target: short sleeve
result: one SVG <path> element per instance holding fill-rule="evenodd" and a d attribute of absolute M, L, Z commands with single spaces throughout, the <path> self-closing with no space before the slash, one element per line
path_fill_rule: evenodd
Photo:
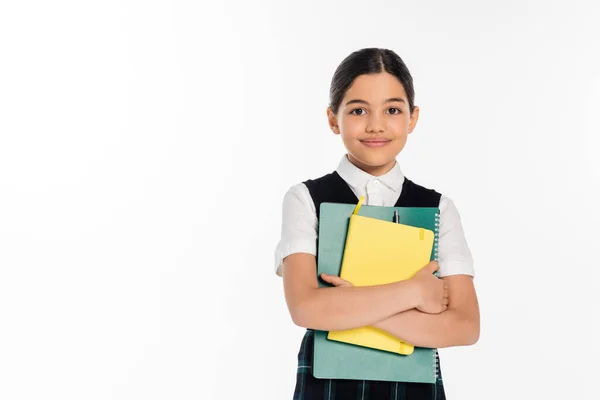
<path fill-rule="evenodd" d="M 461 219 L 458 211 L 453 201 L 449 197 L 442 196 L 440 203 L 440 226 L 439 237 L 438 260 L 440 268 L 439 273 L 440 277 L 452 275 L 466 274 L 474 277 L 474 269 L 472 255 L 468 246 L 463 229 Z"/>
<path fill-rule="evenodd" d="M 275 272 L 278 276 L 282 276 L 283 259 L 291 254 L 298 253 L 308 253 L 316 256 L 317 252 L 317 245 L 318 223 L 315 206 L 307 188 L 302 182 L 289 188 L 283 198 L 282 211 L 282 217 L 281 238 L 275 249 Z"/>

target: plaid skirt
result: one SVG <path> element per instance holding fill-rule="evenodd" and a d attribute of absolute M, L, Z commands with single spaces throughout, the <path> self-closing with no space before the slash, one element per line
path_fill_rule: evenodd
<path fill-rule="evenodd" d="M 341 379 L 323 379 L 315 378 L 312 373 L 314 341 L 314 330 L 308 329 L 302 341 L 298 356 L 298 364 L 296 385 L 293 400 L 300 400 L 368 400 L 445 400 L 445 395 L 441 373 L 438 362 L 438 377 L 436 383 L 419 383 L 403 382 L 347 380 Z"/>

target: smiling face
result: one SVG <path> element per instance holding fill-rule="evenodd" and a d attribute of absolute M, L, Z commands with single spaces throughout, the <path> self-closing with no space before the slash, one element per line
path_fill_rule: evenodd
<path fill-rule="evenodd" d="M 396 77 L 386 72 L 374 74 L 367 74 L 358 76 L 346 92 L 336 115 L 329 107 L 327 111 L 330 128 L 334 133 L 340 135 L 347 150 L 349 160 L 355 165 L 369 174 L 376 176 L 383 175 L 394 167 L 396 157 L 404 147 L 408 136 L 413 131 L 418 119 L 419 109 L 415 106 L 411 114 L 408 99 L 403 86 Z"/>

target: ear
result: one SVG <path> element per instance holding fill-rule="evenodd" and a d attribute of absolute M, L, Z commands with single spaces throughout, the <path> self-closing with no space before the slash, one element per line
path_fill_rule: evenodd
<path fill-rule="evenodd" d="M 328 121 L 330 128 L 334 134 L 338 135 L 340 132 L 336 115 L 332 111 L 331 107 L 327 107 L 327 115 Z"/>
<path fill-rule="evenodd" d="M 415 106 L 413 112 L 412 112 L 410 117 L 408 133 L 410 134 L 414 129 L 415 128 L 419 118 L 419 114 L 420 110 L 418 106 Z"/>

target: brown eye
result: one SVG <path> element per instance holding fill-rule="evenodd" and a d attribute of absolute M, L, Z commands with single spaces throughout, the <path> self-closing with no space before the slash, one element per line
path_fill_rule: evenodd
<path fill-rule="evenodd" d="M 402 113 L 401 112 L 401 110 L 397 108 L 393 107 L 389 109 L 390 114 L 394 115 Z M 391 111 L 394 110 L 394 112 Z"/>
<path fill-rule="evenodd" d="M 360 108 L 356 109 L 355 109 L 350 112 L 350 114 L 357 115 L 363 115 L 364 113 L 364 109 Z M 360 114 L 355 113 L 358 111 L 362 111 L 361 112 Z"/>

